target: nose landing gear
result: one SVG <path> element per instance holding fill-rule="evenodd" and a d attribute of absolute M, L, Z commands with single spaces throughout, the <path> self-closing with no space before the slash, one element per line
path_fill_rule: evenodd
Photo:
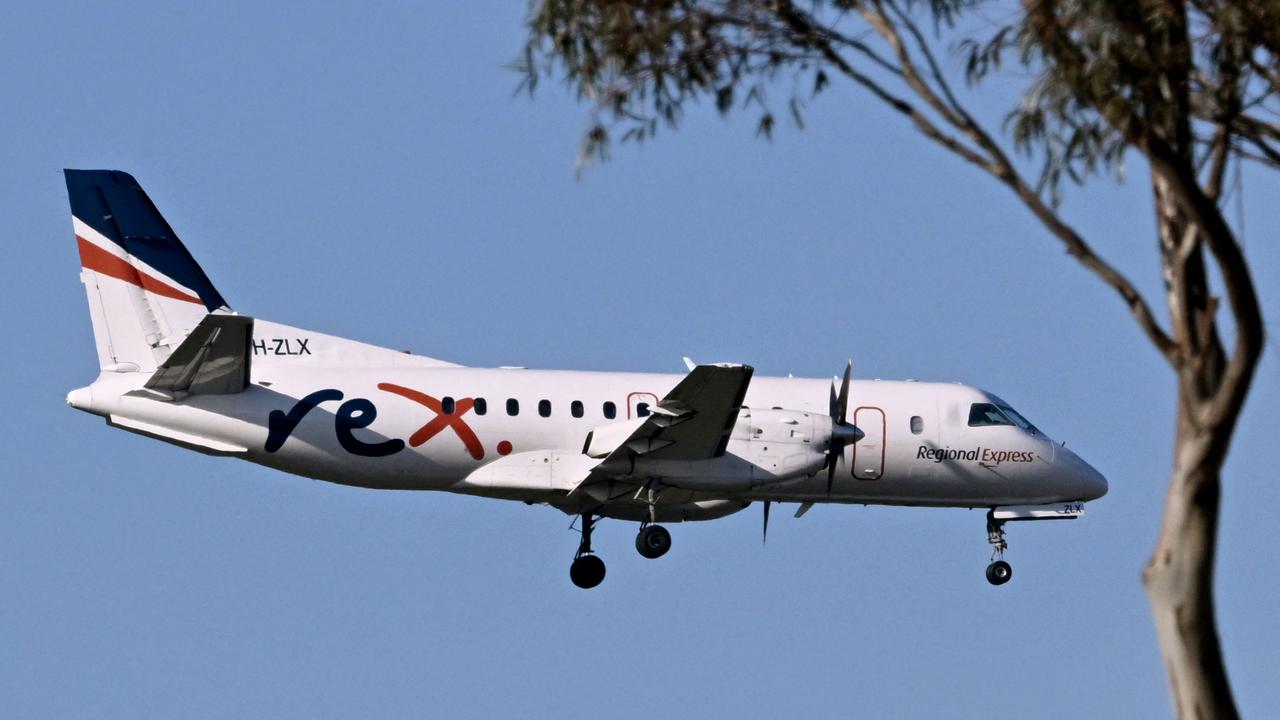
<path fill-rule="evenodd" d="M 1004 559 L 1004 552 L 1008 548 L 1003 529 L 1005 522 L 1016 521 L 1070 520 L 1081 517 L 1084 510 L 1083 503 L 1078 501 L 1045 504 L 1013 506 L 997 506 L 990 509 L 986 516 L 988 541 L 993 546 L 992 561 L 986 572 L 988 581 L 994 585 L 1001 585 L 1008 582 L 1012 576 L 1012 568 Z"/>
<path fill-rule="evenodd" d="M 987 516 L 987 526 L 988 542 L 993 546 L 992 561 L 986 568 L 986 577 L 989 583 L 996 586 L 1006 584 L 1012 577 L 1012 569 L 1010 564 L 1004 560 L 1004 553 L 1008 546 L 1003 528 L 1004 521 L 995 519 L 994 510 L 989 510 Z"/>
<path fill-rule="evenodd" d="M 604 579 L 606 571 L 605 562 L 591 552 L 591 535 L 595 521 L 591 513 L 582 513 L 582 525 L 580 545 L 570 568 L 571 581 L 579 588 L 588 589 L 598 586 Z"/>

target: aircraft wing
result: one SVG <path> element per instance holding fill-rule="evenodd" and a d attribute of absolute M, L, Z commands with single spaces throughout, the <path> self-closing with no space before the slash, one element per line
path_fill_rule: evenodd
<path fill-rule="evenodd" d="M 236 315 L 208 314 L 200 322 L 147 381 L 144 387 L 174 399 L 194 394 L 232 394 L 241 392 L 249 385 L 253 318 Z"/>
<path fill-rule="evenodd" d="M 650 414 L 613 449 L 601 448 L 594 434 L 588 445 L 588 453 L 599 458 L 605 449 L 609 452 L 591 474 L 597 477 L 629 473 L 636 458 L 640 456 L 653 459 L 690 461 L 708 459 L 723 455 L 738 415 L 753 372 L 751 366 L 722 364 L 697 366 L 651 410 Z"/>

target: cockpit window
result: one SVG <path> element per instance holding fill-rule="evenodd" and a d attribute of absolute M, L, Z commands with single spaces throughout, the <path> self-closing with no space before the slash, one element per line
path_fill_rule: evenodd
<path fill-rule="evenodd" d="M 1012 426 L 1016 424 L 1006 416 L 996 405 L 989 403 L 973 403 L 971 407 L 968 422 L 968 426 L 973 427 L 999 426 L 1001 425 Z"/>
<path fill-rule="evenodd" d="M 1001 425 L 1017 427 L 1033 435 L 1043 435 L 1040 431 L 1020 414 L 1007 404 L 1000 401 L 996 403 L 974 403 L 971 407 L 968 423 L 970 427 L 1000 426 Z"/>
<path fill-rule="evenodd" d="M 1041 434 L 1039 430 L 1032 424 L 1017 412 L 1009 406 L 1002 404 L 997 407 L 1020 428 L 1032 434 Z"/>

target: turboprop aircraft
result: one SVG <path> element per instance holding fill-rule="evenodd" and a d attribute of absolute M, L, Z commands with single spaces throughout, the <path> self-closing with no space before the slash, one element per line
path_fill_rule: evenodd
<path fill-rule="evenodd" d="M 569 570 L 573 584 L 588 589 L 604 580 L 605 564 L 592 550 L 592 534 L 598 517 L 638 522 L 636 549 L 648 559 L 668 552 L 672 535 L 660 524 L 717 519 L 761 502 L 766 536 L 771 503 L 798 503 L 797 518 L 817 503 L 986 508 L 987 539 L 994 549 L 985 576 L 995 586 L 1009 581 L 1005 522 L 1078 518 L 1085 502 L 1107 493 L 1106 479 L 1063 444 L 1054 442 L 998 396 L 957 383 L 851 381 L 851 361 L 838 380 L 757 376 L 744 364 L 688 364 L 685 375 L 466 367 L 234 313 L 132 175 L 110 169 L 64 171 L 100 369 L 96 381 L 67 394 L 68 405 L 105 418 L 109 425 L 211 455 L 236 457 L 301 476 L 365 488 L 445 491 L 550 506 L 580 518 L 581 540 Z"/>

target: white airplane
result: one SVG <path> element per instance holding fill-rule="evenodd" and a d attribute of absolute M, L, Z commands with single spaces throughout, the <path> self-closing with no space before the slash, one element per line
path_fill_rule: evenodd
<path fill-rule="evenodd" d="M 988 542 L 995 547 L 985 575 L 994 586 L 1009 581 L 1005 522 L 1077 518 L 1085 502 L 1107 493 L 1106 479 L 1062 444 L 1055 443 L 998 396 L 960 384 L 850 380 L 851 361 L 840 380 L 755 377 L 749 365 L 692 363 L 685 375 L 473 368 L 235 314 L 134 179 L 123 171 L 65 170 L 65 174 L 101 373 L 91 385 L 69 392 L 68 405 L 105 418 L 109 425 L 208 454 L 232 456 L 309 478 L 368 488 L 443 491 L 547 505 L 581 518 L 581 540 L 569 571 L 573 584 L 588 589 L 604 580 L 605 564 L 591 549 L 592 532 L 598 517 L 639 522 L 636 548 L 643 557 L 658 558 L 671 547 L 671 535 L 660 523 L 717 519 L 762 501 L 766 534 L 771 503 L 798 502 L 797 518 L 818 503 L 986 508 Z"/>

